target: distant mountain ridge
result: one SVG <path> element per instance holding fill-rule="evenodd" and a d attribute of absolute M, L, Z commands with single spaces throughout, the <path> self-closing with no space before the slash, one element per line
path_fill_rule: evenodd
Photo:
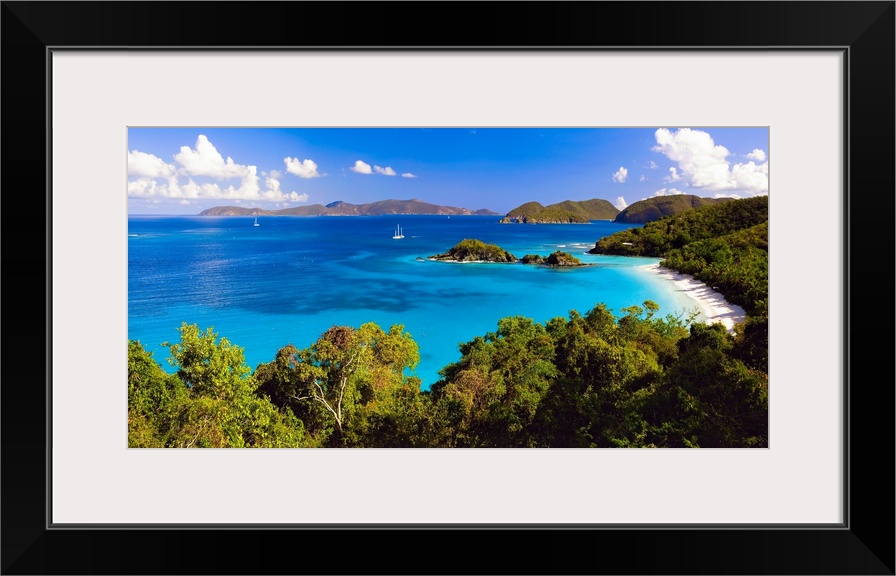
<path fill-rule="evenodd" d="M 378 215 L 406 214 L 417 215 L 498 215 L 499 213 L 485 209 L 473 210 L 465 208 L 442 206 L 424 202 L 418 199 L 404 200 L 395 200 L 391 199 L 365 204 L 352 204 L 342 201 L 335 201 L 325 205 L 318 204 L 275 210 L 268 210 L 260 208 L 248 208 L 233 206 L 219 206 L 210 208 L 199 213 L 199 216 L 315 216 Z"/>
<path fill-rule="evenodd" d="M 582 201 L 576 201 L 566 200 L 558 203 L 545 206 L 535 201 L 526 203 L 510 211 L 500 222 L 505 223 L 522 223 L 526 224 L 549 223 L 588 223 L 593 220 L 613 220 L 619 212 L 609 201 L 602 199 L 591 199 Z"/>
<path fill-rule="evenodd" d="M 615 222 L 622 223 L 642 224 L 655 221 L 666 216 L 673 215 L 683 211 L 704 206 L 734 200 L 730 198 L 706 198 L 693 195 L 682 194 L 649 198 L 633 203 L 615 216 Z"/>

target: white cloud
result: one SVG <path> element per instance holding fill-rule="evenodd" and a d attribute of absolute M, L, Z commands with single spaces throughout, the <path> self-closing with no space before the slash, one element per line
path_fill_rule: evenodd
<path fill-rule="evenodd" d="M 706 132 L 684 128 L 674 133 L 667 129 L 658 129 L 655 134 L 657 144 L 653 149 L 678 163 L 678 169 L 670 169 L 671 176 L 666 179 L 673 181 L 685 178 L 691 187 L 704 189 L 711 192 L 739 191 L 749 195 L 768 194 L 768 169 L 767 162 L 760 165 L 750 162 L 746 164 L 736 164 L 732 169 L 727 159 L 731 154 L 724 146 L 716 145 L 710 135 Z M 752 154 L 763 152 L 756 149 Z"/>
<path fill-rule="evenodd" d="M 318 166 L 314 161 L 307 159 L 301 161 L 297 158 L 287 157 L 283 159 L 287 172 L 295 175 L 301 178 L 311 178 L 320 177 L 320 175 L 317 171 Z M 278 172 L 276 171 L 272 171 L 272 175 Z"/>
<path fill-rule="evenodd" d="M 646 181 L 648 179 L 643 175 L 641 175 L 639 181 L 642 182 Z"/>
<path fill-rule="evenodd" d="M 755 149 L 750 153 L 745 155 L 746 158 L 752 160 L 759 162 L 764 162 L 767 158 L 766 154 L 763 150 L 759 149 Z"/>
<path fill-rule="evenodd" d="M 396 172 L 390 167 L 383 168 L 375 165 L 374 170 L 376 173 L 388 176 L 395 176 Z"/>
<path fill-rule="evenodd" d="M 618 197 L 617 197 L 614 203 L 614 206 L 621 211 L 625 209 L 628 205 L 624 198 L 625 197 L 620 196 Z"/>
<path fill-rule="evenodd" d="M 408 173 L 402 173 L 401 176 L 405 178 L 417 178 L 417 176 L 412 173 L 406 172 Z"/>
<path fill-rule="evenodd" d="M 740 195 L 736 194 L 723 194 L 719 193 L 721 194 L 716 194 L 715 193 L 714 198 L 729 198 L 738 199 L 742 198 Z"/>
<path fill-rule="evenodd" d="M 663 196 L 680 195 L 685 193 L 683 191 L 673 188 L 667 189 L 663 188 L 656 191 L 653 196 L 656 197 Z"/>
<path fill-rule="evenodd" d="M 768 161 L 758 165 L 751 161 L 746 164 L 736 164 L 732 169 L 732 177 L 738 184 L 735 189 L 743 190 L 757 195 L 768 194 Z"/>
<path fill-rule="evenodd" d="M 614 173 L 612 179 L 618 183 L 622 183 L 626 181 L 628 173 L 627 169 L 621 166 L 618 171 Z"/>
<path fill-rule="evenodd" d="M 681 180 L 681 176 L 675 167 L 669 167 L 670 176 L 669 176 L 664 179 L 671 182 L 679 181 Z"/>
<path fill-rule="evenodd" d="M 280 191 L 280 183 L 277 179 L 272 177 L 269 177 L 265 179 L 266 188 L 273 191 L 278 192 Z"/>
<path fill-rule="evenodd" d="M 248 166 L 246 176 L 240 180 L 240 184 L 238 188 L 231 184 L 225 188 L 214 182 L 198 183 L 191 178 L 184 184 L 179 183 L 177 176 L 172 176 L 162 181 L 152 178 L 142 177 L 128 182 L 128 195 L 133 197 L 152 198 L 165 198 L 185 200 L 222 200 L 238 202 L 244 201 L 255 202 L 305 202 L 308 198 L 308 194 L 299 194 L 293 191 L 288 193 L 281 191 L 281 184 L 277 179 L 269 176 L 265 180 L 265 190 L 260 188 L 255 166 Z"/>
<path fill-rule="evenodd" d="M 273 178 L 277 178 L 278 179 L 282 177 L 282 173 L 277 170 L 272 170 L 266 175 L 268 175 Z"/>
<path fill-rule="evenodd" d="M 175 166 L 167 164 L 160 158 L 154 155 L 135 150 L 128 153 L 128 176 L 135 176 L 152 178 L 161 177 L 169 177 L 175 175 Z"/>
<path fill-rule="evenodd" d="M 206 136 L 199 134 L 194 150 L 184 145 L 175 156 L 176 162 L 181 165 L 180 172 L 185 175 L 194 176 L 206 176 L 219 179 L 242 178 L 247 177 L 251 167 L 237 164 L 229 157 L 225 160 Z"/>
<path fill-rule="evenodd" d="M 651 161 L 649 165 L 650 169 L 657 169 L 658 167 L 658 166 L 655 162 Z"/>
<path fill-rule="evenodd" d="M 362 174 L 372 174 L 372 170 L 370 165 L 360 160 L 357 160 L 354 165 L 354 166 L 349 169 L 353 171 Z"/>

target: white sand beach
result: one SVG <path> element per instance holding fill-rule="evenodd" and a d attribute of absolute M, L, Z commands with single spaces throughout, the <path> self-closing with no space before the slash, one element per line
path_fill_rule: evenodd
<path fill-rule="evenodd" d="M 677 289 L 695 301 L 706 323 L 722 323 L 729 332 L 733 332 L 734 325 L 745 320 L 745 311 L 741 307 L 728 303 L 723 296 L 702 282 L 687 274 L 682 274 L 662 267 L 658 264 L 640 267 L 662 278 L 672 282 Z"/>

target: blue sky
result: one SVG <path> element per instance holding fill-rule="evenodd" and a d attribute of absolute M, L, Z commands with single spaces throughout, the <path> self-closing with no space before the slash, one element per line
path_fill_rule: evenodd
<path fill-rule="evenodd" d="M 683 193 L 707 197 L 747 197 L 768 193 L 768 128 L 469 128 L 128 128 L 128 211 L 132 214 L 196 214 L 211 206 L 232 205 L 270 209 L 344 201 L 357 204 L 389 199 L 418 199 L 436 204 L 506 213 L 523 202 L 538 201 L 545 205 L 565 200 L 607 199 L 619 208 L 648 197 Z"/>

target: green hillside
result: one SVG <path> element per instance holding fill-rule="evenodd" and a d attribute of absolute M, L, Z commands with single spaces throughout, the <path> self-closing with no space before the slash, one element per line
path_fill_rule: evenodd
<path fill-rule="evenodd" d="M 507 215 L 508 217 L 519 218 L 524 218 L 529 217 L 543 210 L 545 208 L 540 202 L 532 201 L 533 202 L 528 202 L 510 211 Z"/>
<path fill-rule="evenodd" d="M 663 257 L 661 265 L 678 272 L 689 274 L 721 293 L 727 301 L 745 308 L 747 318 L 737 335 L 736 357 L 751 369 L 767 372 L 768 352 L 768 195 L 714 204 L 690 210 L 611 235 L 598 241 L 590 253 Z"/>
<path fill-rule="evenodd" d="M 582 217 L 588 220 L 612 220 L 618 215 L 619 210 L 608 201 L 603 199 L 592 199 L 581 201 L 565 201 L 546 207 L 567 211 Z"/>
<path fill-rule="evenodd" d="M 683 211 L 712 204 L 731 201 L 731 198 L 705 198 L 692 195 L 675 195 L 650 198 L 633 203 L 615 216 L 615 222 L 620 223 L 631 223 L 642 224 L 654 221 L 666 216 L 673 215 Z"/>
<path fill-rule="evenodd" d="M 625 230 L 599 240 L 589 253 L 596 254 L 609 254 L 663 257 L 670 250 L 682 247 L 692 242 L 725 235 L 766 222 L 768 218 L 768 196 L 761 196 L 752 198 L 712 204 L 688 210 L 647 223 L 642 227 Z"/>
<path fill-rule="evenodd" d="M 554 204 L 544 206 L 537 202 L 528 202 L 510 211 L 501 222 L 506 223 L 525 223 L 529 224 L 546 223 L 587 223 L 593 220 L 610 220 L 616 217 L 619 211 L 607 200 L 599 199 L 593 199 L 582 201 L 574 201 L 568 200 Z"/>

